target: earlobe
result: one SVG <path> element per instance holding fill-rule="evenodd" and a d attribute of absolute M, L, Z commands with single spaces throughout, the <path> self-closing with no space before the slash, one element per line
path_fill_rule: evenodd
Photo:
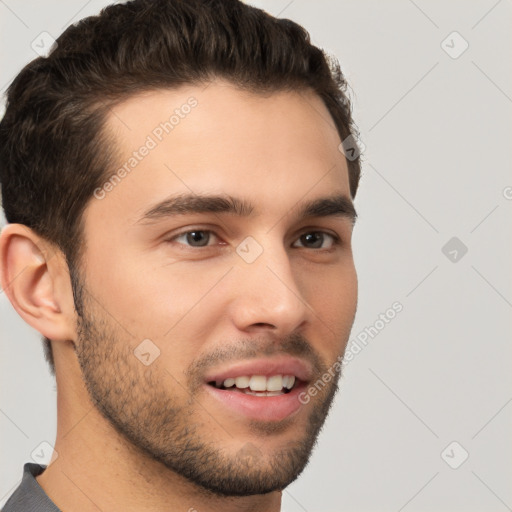
<path fill-rule="evenodd" d="M 67 266 L 62 264 L 60 253 L 32 230 L 26 226 L 19 224 L 9 224 L 2 231 L 0 238 L 0 278 L 2 287 L 16 311 L 27 323 L 49 339 L 58 340 L 74 339 L 73 304 L 67 304 L 72 298 L 71 290 L 62 290 L 63 277 L 68 281 Z"/>

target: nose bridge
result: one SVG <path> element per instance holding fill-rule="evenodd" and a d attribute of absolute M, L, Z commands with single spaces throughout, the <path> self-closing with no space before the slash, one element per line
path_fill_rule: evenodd
<path fill-rule="evenodd" d="M 293 273 L 289 255 L 282 243 L 276 242 L 276 237 L 270 235 L 265 237 L 263 243 L 257 247 L 254 240 L 249 240 L 247 246 L 240 245 L 237 251 L 242 260 L 239 266 L 240 279 L 235 302 L 234 320 L 242 330 L 258 324 L 265 324 L 285 333 L 291 332 L 303 323 L 307 316 L 308 306 Z M 244 256 L 252 252 L 252 259 L 245 260 Z"/>

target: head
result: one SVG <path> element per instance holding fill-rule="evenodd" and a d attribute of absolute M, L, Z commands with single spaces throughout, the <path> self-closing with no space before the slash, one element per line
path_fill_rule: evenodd
<path fill-rule="evenodd" d="M 355 134 L 345 82 L 337 61 L 312 45 L 303 27 L 234 0 L 136 0 L 111 6 L 65 30 L 48 57 L 35 59 L 22 70 L 8 90 L 6 112 L 0 124 L 0 175 L 7 226 L 1 239 L 2 284 L 17 311 L 43 335 L 45 352 L 52 373 L 59 372 L 74 357 L 92 402 L 118 433 L 144 454 L 204 489 L 220 495 L 260 494 L 284 488 L 303 471 L 337 389 L 340 364 L 356 312 L 357 282 L 351 247 L 355 198 L 360 176 L 360 158 L 345 159 L 339 143 Z M 271 396 L 255 396 L 234 389 L 245 387 L 243 376 L 252 377 L 251 390 L 266 386 Z M 306 402 L 297 397 L 327 374 L 321 389 Z M 14 279 L 16 268 L 24 263 L 26 278 Z"/>

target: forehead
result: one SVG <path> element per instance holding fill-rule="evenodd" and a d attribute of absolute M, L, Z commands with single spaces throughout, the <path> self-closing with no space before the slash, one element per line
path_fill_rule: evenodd
<path fill-rule="evenodd" d="M 229 83 L 218 81 L 207 85 L 187 86 L 171 90 L 158 90 L 136 95 L 112 108 L 107 115 L 105 129 L 115 146 L 111 148 L 117 164 L 105 181 L 104 200 L 91 202 L 90 209 L 98 210 L 98 215 L 122 213 L 124 221 L 134 220 L 151 203 L 175 193 L 225 193 L 245 197 L 250 196 L 268 213 L 287 206 L 286 197 L 294 204 L 303 196 L 317 193 L 338 192 L 349 196 L 347 161 L 338 149 L 340 139 L 330 114 L 320 98 L 310 91 L 281 91 L 263 95 L 240 90 Z"/>
<path fill-rule="evenodd" d="M 320 153 L 328 145 L 337 147 L 339 136 L 331 116 L 320 97 L 311 91 L 278 91 L 263 94 L 242 90 L 228 82 L 216 81 L 202 86 L 184 86 L 177 89 L 158 90 L 141 93 L 122 102 L 109 111 L 106 122 L 106 128 L 117 136 L 122 148 L 131 150 L 139 144 L 141 135 L 150 135 L 158 142 L 177 145 L 181 138 L 188 138 L 188 143 L 204 144 L 212 141 L 224 147 L 239 145 L 235 148 L 242 151 L 257 147 L 260 152 L 266 148 L 274 152 L 278 149 L 293 148 L 298 155 L 302 148 L 310 153 L 316 148 Z M 309 139 L 309 145 L 298 146 L 305 138 Z M 229 135 L 229 139 L 222 140 L 224 135 Z M 173 137 L 166 137 L 172 132 Z"/>

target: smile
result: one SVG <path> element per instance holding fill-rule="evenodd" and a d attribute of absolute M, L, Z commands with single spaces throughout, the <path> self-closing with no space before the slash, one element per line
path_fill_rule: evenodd
<path fill-rule="evenodd" d="M 294 375 L 271 375 L 273 376 L 255 375 L 251 376 L 243 375 L 245 376 L 230 377 L 221 382 L 215 381 L 207 383 L 219 389 L 238 391 L 250 395 L 262 397 L 277 396 L 288 393 L 298 381 Z"/>
<path fill-rule="evenodd" d="M 204 388 L 208 394 L 228 416 L 254 420 L 275 422 L 283 420 L 297 413 L 304 407 L 299 400 L 298 396 L 311 380 L 313 375 L 311 366 L 307 361 L 289 356 L 283 355 L 271 358 L 264 358 L 236 363 L 222 369 L 214 370 L 205 377 Z"/>

